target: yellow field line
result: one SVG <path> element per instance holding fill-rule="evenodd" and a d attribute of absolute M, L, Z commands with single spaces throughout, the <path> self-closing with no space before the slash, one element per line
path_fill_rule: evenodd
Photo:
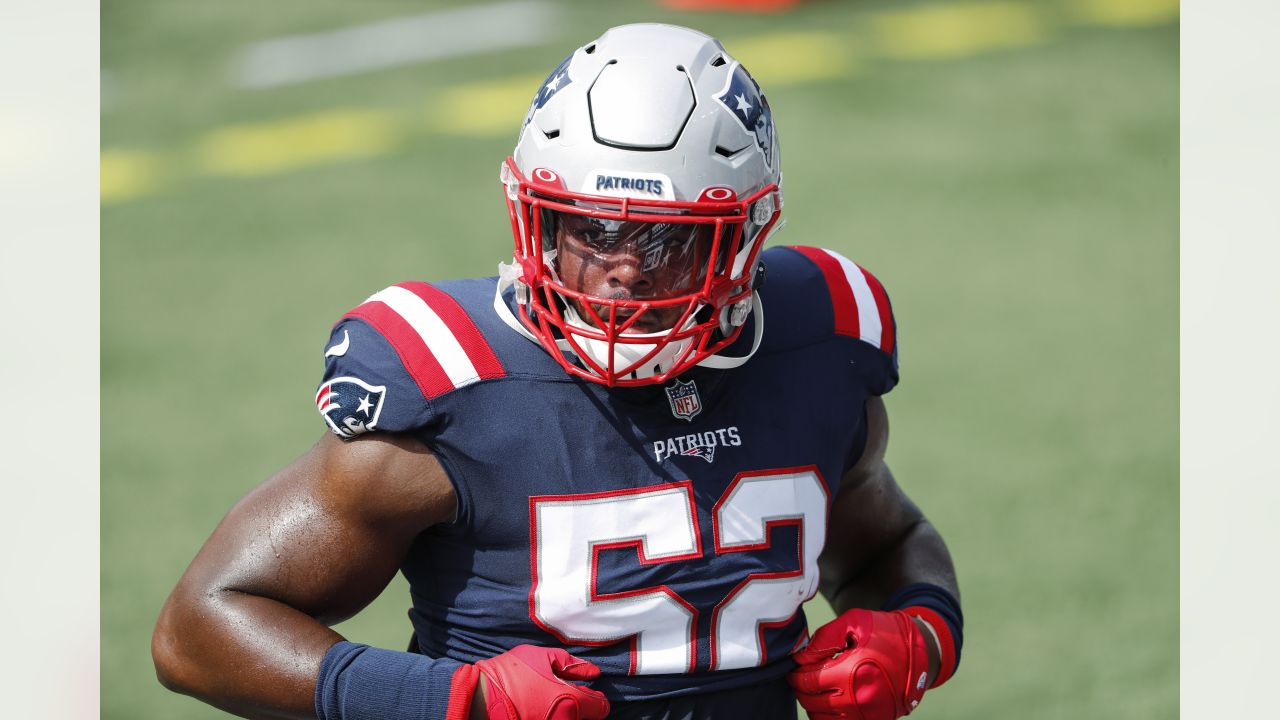
<path fill-rule="evenodd" d="M 1137 26 L 1161 24 L 1176 20 L 1180 15 L 1180 0 L 1075 0 L 1071 4 L 1072 12 L 1081 22 L 1109 26 Z"/>
<path fill-rule="evenodd" d="M 269 175 L 336 161 L 371 157 L 388 153 L 395 148 L 399 134 L 397 118 L 390 111 L 367 109 L 338 109 L 279 121 L 231 126 L 215 130 L 204 137 L 198 144 L 196 156 L 198 170 L 207 174 L 243 177 Z"/>
<path fill-rule="evenodd" d="M 848 35 L 829 32 L 782 32 L 724 42 L 726 47 L 764 88 L 850 76 L 857 67 Z"/>
<path fill-rule="evenodd" d="M 874 14 L 870 20 L 877 48 L 884 56 L 896 59 L 931 60 L 965 57 L 1000 49 L 1033 45 L 1041 41 L 1045 34 L 1041 18 L 1034 8 L 1025 4 L 1010 2 L 985 2 L 920 7 Z"/>
<path fill-rule="evenodd" d="M 494 137 L 506 135 L 514 140 L 522 118 L 545 77 L 539 74 L 465 84 L 446 89 L 429 101 L 427 111 L 427 129 L 443 134 L 476 137 Z"/>
<path fill-rule="evenodd" d="M 108 149 L 100 153 L 100 197 L 103 203 L 117 202 L 147 195 L 155 191 L 161 183 L 163 171 L 163 162 L 159 153 L 147 151 Z"/>

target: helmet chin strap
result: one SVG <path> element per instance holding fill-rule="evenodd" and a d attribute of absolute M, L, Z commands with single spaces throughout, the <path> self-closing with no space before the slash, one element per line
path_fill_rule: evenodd
<path fill-rule="evenodd" d="M 520 296 L 522 291 L 528 291 L 519 285 L 520 269 L 516 264 L 498 263 L 498 280 L 494 298 L 494 310 L 506 325 L 533 342 L 541 344 L 538 338 L 516 318 L 503 298 L 503 294 L 508 287 L 516 287 L 517 301 L 523 304 L 527 301 L 527 294 L 523 300 Z M 754 334 L 752 348 L 746 355 L 738 357 L 722 356 L 718 354 L 710 356 L 697 363 L 698 366 L 716 369 L 731 369 L 743 365 L 756 353 L 762 342 L 764 321 L 762 304 L 758 293 L 752 292 L 752 302 L 754 321 Z M 557 340 L 557 344 L 561 350 L 576 355 L 567 340 Z"/>
<path fill-rule="evenodd" d="M 514 263 L 510 264 L 500 262 L 498 266 L 498 279 L 493 306 L 500 319 L 519 334 L 536 343 L 540 343 L 539 339 L 534 335 L 516 318 L 503 298 L 503 294 L 508 287 L 516 286 L 517 303 L 527 304 L 528 286 L 517 286 L 521 272 L 519 266 Z"/>
<path fill-rule="evenodd" d="M 754 355 L 761 345 L 763 335 L 764 321 L 762 304 L 758 292 L 752 291 L 752 303 L 753 311 L 751 315 L 754 319 L 754 334 L 752 348 L 746 355 L 740 357 L 722 356 L 718 354 L 712 355 L 697 363 L 698 366 L 716 369 L 729 369 L 738 367 L 744 364 Z"/>

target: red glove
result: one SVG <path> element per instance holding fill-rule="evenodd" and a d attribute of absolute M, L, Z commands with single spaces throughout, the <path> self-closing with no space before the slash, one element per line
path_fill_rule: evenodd
<path fill-rule="evenodd" d="M 913 618 L 902 611 L 880 612 L 853 608 L 817 630 L 808 645 L 793 656 L 799 667 L 787 676 L 801 705 L 813 720 L 893 720 L 911 713 L 922 699 L 926 686 L 928 657 L 924 638 Z"/>
<path fill-rule="evenodd" d="M 566 681 L 568 680 L 589 681 L 599 676 L 601 670 L 591 662 L 574 657 L 563 649 L 521 645 L 497 656 L 474 664 L 487 680 L 485 695 L 488 717 L 492 720 L 600 720 L 606 717 L 611 709 L 603 693 Z"/>

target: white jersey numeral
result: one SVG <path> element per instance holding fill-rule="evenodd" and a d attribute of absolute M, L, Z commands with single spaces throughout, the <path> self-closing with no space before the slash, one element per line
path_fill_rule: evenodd
<path fill-rule="evenodd" d="M 537 623 L 567 644 L 602 645 L 632 639 L 632 674 L 687 673 L 695 668 L 697 609 L 666 585 L 605 593 L 597 591 L 598 554 L 601 550 L 634 547 L 641 564 L 669 563 L 703 556 L 691 481 L 687 481 L 625 491 L 530 498 L 533 563 L 532 616 Z M 713 508 L 714 545 L 716 554 L 768 549 L 770 528 L 784 523 L 799 526 L 799 569 L 746 575 L 713 611 L 711 647 L 713 669 L 747 668 L 764 662 L 763 628 L 786 623 L 816 591 L 818 580 L 817 558 L 825 541 L 827 489 L 815 468 L 743 474 L 737 477 Z"/>
<path fill-rule="evenodd" d="M 743 579 L 716 608 L 712 623 L 712 670 L 754 667 L 763 662 L 762 625 L 785 624 L 793 617 L 798 607 L 816 593 L 819 579 L 817 559 L 825 543 L 827 491 L 813 470 L 781 474 L 743 475 L 736 478 L 717 505 L 713 517 L 715 547 L 717 554 L 769 548 L 769 528 L 783 524 L 798 525 L 800 542 L 798 570 L 752 574 Z"/>
<path fill-rule="evenodd" d="M 585 644 L 607 644 L 635 635 L 632 673 L 684 673 L 693 669 L 692 636 L 696 610 L 665 586 L 601 595 L 596 590 L 597 552 L 607 548 L 637 546 L 641 564 L 671 562 L 700 556 L 700 548 L 690 483 L 686 482 L 618 494 L 607 493 L 535 499 L 532 509 L 535 537 L 535 570 L 533 600 L 534 618 L 566 642 Z"/>

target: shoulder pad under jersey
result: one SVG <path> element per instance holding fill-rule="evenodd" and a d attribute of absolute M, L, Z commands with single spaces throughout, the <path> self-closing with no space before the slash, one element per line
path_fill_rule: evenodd
<path fill-rule="evenodd" d="M 864 361 L 856 361 L 871 393 L 881 395 L 892 389 L 898 381 L 897 328 L 889 297 L 880 281 L 871 273 L 834 251 L 806 246 L 771 247 L 762 254 L 766 269 L 764 311 L 772 322 L 766 323 L 766 333 L 783 334 L 785 343 L 797 345 L 818 341 L 825 337 L 842 336 L 855 340 L 858 347 L 855 351 Z M 779 312 L 787 319 L 779 329 Z"/>
<path fill-rule="evenodd" d="M 426 282 L 405 282 L 383 289 L 343 316 L 333 329 L 325 352 L 325 372 L 316 396 L 317 407 L 332 432 L 346 439 L 373 430 L 400 432 L 430 425 L 436 417 L 431 402 L 442 395 L 476 382 L 505 376 L 501 363 L 465 309 L 450 295 Z"/>

